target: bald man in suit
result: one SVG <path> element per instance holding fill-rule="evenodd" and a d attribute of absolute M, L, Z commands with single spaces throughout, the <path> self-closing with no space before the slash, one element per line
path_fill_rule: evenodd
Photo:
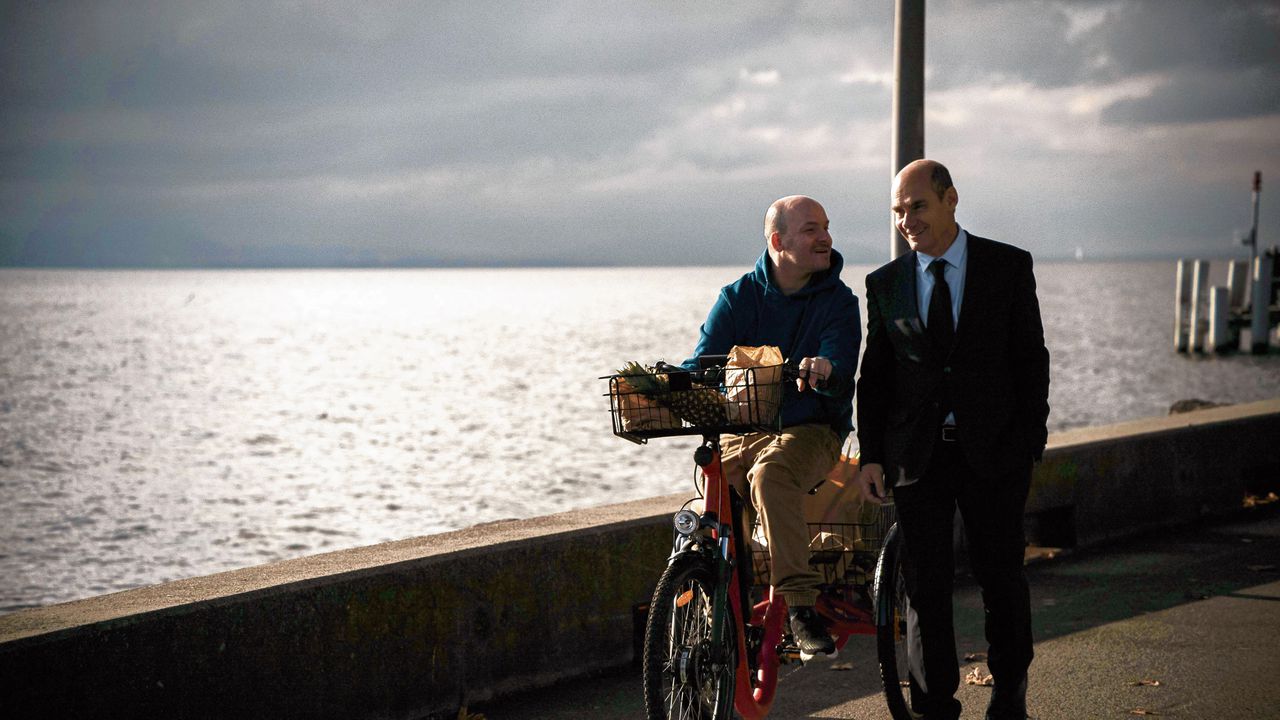
<path fill-rule="evenodd" d="M 891 203 L 896 226 L 913 250 L 869 274 L 866 281 L 867 337 L 856 404 L 862 467 L 858 480 L 864 498 L 879 503 L 892 488 L 904 543 L 904 574 L 920 643 L 910 659 L 910 692 L 913 709 L 929 720 L 956 720 L 962 708 L 954 695 L 960 681 L 952 616 L 952 590 L 954 575 L 953 520 L 957 507 L 963 520 L 971 565 L 984 597 L 989 668 L 996 682 L 986 716 L 990 720 L 1025 719 L 1027 671 L 1033 656 L 1028 585 L 1023 568 L 1025 542 L 1023 515 L 1033 464 L 1040 459 L 1047 439 L 1049 365 L 1029 252 L 967 233 L 954 219 L 959 196 L 947 169 L 933 160 L 909 163 L 895 178 Z"/>

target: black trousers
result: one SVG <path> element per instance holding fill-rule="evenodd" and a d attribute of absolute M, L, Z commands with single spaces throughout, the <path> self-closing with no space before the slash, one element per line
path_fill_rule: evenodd
<path fill-rule="evenodd" d="M 954 696 L 959 684 L 959 667 L 955 642 L 952 600 L 955 570 L 953 546 L 954 518 L 958 506 L 963 523 L 971 568 L 982 590 L 989 668 L 998 687 L 1014 687 L 1024 679 L 1033 656 L 1029 591 L 1024 568 L 1025 537 L 1023 515 L 1031 478 L 1031 460 L 1021 469 L 1003 476 L 983 473 L 968 464 L 958 442 L 939 442 L 926 472 L 917 482 L 893 489 L 905 551 L 903 572 L 919 647 L 911 655 L 913 708 L 931 718 L 958 718 L 960 707 Z"/>

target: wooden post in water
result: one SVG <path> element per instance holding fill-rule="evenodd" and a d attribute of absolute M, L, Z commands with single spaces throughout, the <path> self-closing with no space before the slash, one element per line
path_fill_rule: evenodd
<path fill-rule="evenodd" d="M 1232 313 L 1242 312 L 1245 306 L 1246 291 L 1248 286 L 1250 269 L 1248 260 L 1234 260 L 1229 262 L 1227 287 L 1229 291 L 1229 303 Z"/>
<path fill-rule="evenodd" d="M 1255 171 L 1252 190 L 1252 223 L 1249 238 L 1247 241 L 1251 248 L 1251 260 L 1255 259 L 1259 256 L 1258 233 L 1258 223 L 1261 187 L 1261 175 L 1260 171 Z"/>
<path fill-rule="evenodd" d="M 1273 280 L 1273 254 L 1263 252 L 1254 259 L 1253 270 L 1253 287 L 1251 309 L 1251 353 L 1256 354 L 1265 354 L 1269 351 L 1271 289 Z"/>
<path fill-rule="evenodd" d="M 1187 319 L 1189 315 L 1188 308 L 1190 293 L 1190 273 L 1187 259 L 1179 259 L 1177 263 L 1175 296 L 1174 352 L 1184 353 L 1189 350 Z"/>
<path fill-rule="evenodd" d="M 1231 335 L 1229 323 L 1229 292 L 1227 287 L 1215 286 L 1210 289 L 1209 302 L 1209 329 L 1208 350 L 1215 353 L 1225 353 L 1233 349 L 1231 345 Z"/>
<path fill-rule="evenodd" d="M 1234 260 L 1229 262 L 1227 287 L 1228 291 L 1228 314 L 1229 324 L 1228 331 L 1229 337 L 1228 341 L 1233 350 L 1239 350 L 1241 338 L 1241 324 L 1237 319 L 1242 318 L 1246 305 L 1248 282 L 1250 269 L 1248 261 L 1242 260 Z"/>
<path fill-rule="evenodd" d="M 1203 307 L 1206 303 L 1207 297 L 1207 279 L 1209 267 L 1209 262 L 1196 259 L 1193 263 L 1191 287 L 1191 292 L 1189 328 L 1189 352 L 1203 352 L 1206 321 Z"/>

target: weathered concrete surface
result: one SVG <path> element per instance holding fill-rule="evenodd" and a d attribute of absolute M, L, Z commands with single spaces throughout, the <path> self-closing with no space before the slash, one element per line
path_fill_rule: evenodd
<path fill-rule="evenodd" d="M 521 521 L 503 521 L 452 533 L 305 558 L 0 616 L 0 706 L 25 718 L 104 717 L 335 717 L 420 718 L 515 689 L 537 686 L 630 661 L 633 606 L 646 598 L 670 548 L 669 514 L 682 495 Z"/>
<path fill-rule="evenodd" d="M 1053 434 L 1042 463 L 1037 466 L 1027 508 L 1030 535 L 1043 545 L 1089 545 L 1125 537 L 1157 527 L 1177 526 L 1205 516 L 1222 517 L 1239 509 L 1244 492 L 1274 486 L 1280 476 L 1280 398 Z M 1034 538 L 1042 530 L 1049 537 Z"/>
<path fill-rule="evenodd" d="M 1029 674 L 1028 714 L 1037 720 L 1098 720 L 1145 717 L 1191 720 L 1274 720 L 1280 716 L 1280 684 L 1275 681 L 1280 663 L 1280 514 L 1274 510 L 1250 513 L 1238 521 L 1186 526 L 1075 552 L 1029 566 L 1036 656 Z M 888 718 L 879 684 L 873 639 L 853 638 L 838 659 L 850 666 L 840 671 L 825 663 L 785 669 L 771 718 L 884 720 Z M 583 717 L 634 720 L 645 719 L 639 671 L 627 669 L 600 677 L 517 695 L 473 708 L 491 720 L 576 720 Z M 985 651 L 980 593 L 970 577 L 962 575 L 956 590 L 958 655 Z M 961 684 L 958 696 L 964 706 L 962 720 L 981 719 L 991 688 Z M 976 668 L 986 672 L 985 662 L 962 662 L 962 676 Z M 1139 708 L 1159 715 L 1134 715 Z"/>
<path fill-rule="evenodd" d="M 678 495 L 521 521 L 505 521 L 450 533 L 294 560 L 0 616 L 0 706 L 26 717 L 109 716 L 160 717 L 277 717 L 412 718 L 455 714 L 458 706 L 630 664 L 633 651 L 633 606 L 646 600 L 670 547 L 669 515 L 687 498 Z M 1280 399 L 1055 435 L 1037 474 L 1029 509 L 1034 530 L 1052 539 L 1069 536 L 1081 545 L 1103 542 L 1147 528 L 1229 513 L 1238 508 L 1245 486 L 1275 482 L 1280 457 Z"/>

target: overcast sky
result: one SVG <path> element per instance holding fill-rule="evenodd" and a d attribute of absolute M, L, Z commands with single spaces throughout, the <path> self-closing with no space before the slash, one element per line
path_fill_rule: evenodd
<path fill-rule="evenodd" d="M 749 264 L 762 248 L 762 212 L 778 196 L 803 192 L 826 204 L 838 246 L 855 263 L 888 259 L 893 22 L 891 0 L 811 2 L 570 2 L 201 2 L 7 2 L 0 6 L 0 265 Z M 1043 258 L 1070 256 L 1079 245 L 1088 257 L 1246 256 L 1232 236 L 1248 230 L 1252 173 L 1263 171 L 1261 235 L 1264 246 L 1280 242 L 1280 3 L 1222 0 L 929 0 L 927 4 L 926 154 L 950 166 L 960 197 L 958 218 L 972 232 L 1021 245 Z"/>

